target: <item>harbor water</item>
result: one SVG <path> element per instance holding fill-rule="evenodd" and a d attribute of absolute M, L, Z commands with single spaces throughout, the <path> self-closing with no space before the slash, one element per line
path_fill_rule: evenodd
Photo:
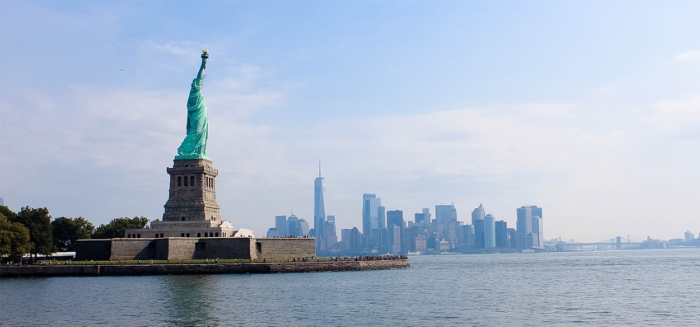
<path fill-rule="evenodd" d="M 242 275 L 146 276 L 142 277 L 72 277 L 0 279 L 0 326 L 381 326 L 700 326 L 700 249 L 465 255 L 410 256 L 412 267 L 407 269 L 373 271 Z"/>

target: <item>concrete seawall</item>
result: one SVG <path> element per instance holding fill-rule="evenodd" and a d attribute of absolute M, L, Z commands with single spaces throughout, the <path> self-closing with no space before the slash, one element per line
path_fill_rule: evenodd
<path fill-rule="evenodd" d="M 410 267 L 409 259 L 396 259 L 392 260 L 344 261 L 298 262 L 264 263 L 203 264 L 152 264 L 130 265 L 73 265 L 39 266 L 0 266 L 0 278 L 27 277 L 87 276 L 127 276 L 160 275 L 214 274 L 282 273 L 311 272 L 346 271 L 397 269 Z"/>

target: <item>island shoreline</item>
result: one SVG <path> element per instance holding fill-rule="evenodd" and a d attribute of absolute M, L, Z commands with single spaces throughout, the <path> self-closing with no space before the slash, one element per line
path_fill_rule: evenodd
<path fill-rule="evenodd" d="M 0 266 L 0 278 L 33 277 L 87 277 L 110 276 L 137 276 L 160 275 L 194 275 L 217 274 L 259 274 L 282 273 L 319 272 L 401 269 L 410 267 L 410 259 L 388 259 L 390 260 L 344 261 L 326 261 L 251 263 L 235 263 L 181 264 L 176 263 L 166 264 L 120 264 L 106 265 L 102 264 L 88 265 L 54 265 Z"/>

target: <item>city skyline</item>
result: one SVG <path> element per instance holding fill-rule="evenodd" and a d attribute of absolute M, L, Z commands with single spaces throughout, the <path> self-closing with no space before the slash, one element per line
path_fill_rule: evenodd
<path fill-rule="evenodd" d="M 316 251 L 319 256 L 378 254 L 494 253 L 507 252 L 545 252 L 621 249 L 664 249 L 668 247 L 697 247 L 694 232 L 687 231 L 680 237 L 663 240 L 655 239 L 649 236 L 645 239 L 627 234 L 626 238 L 620 235 L 595 242 L 582 242 L 578 240 L 557 237 L 547 240 L 544 235 L 543 208 L 533 205 L 527 205 L 516 208 L 516 228 L 509 228 L 505 220 L 497 220 L 491 213 L 487 214 L 482 203 L 471 212 L 471 224 L 459 219 L 455 205 L 435 205 L 435 219 L 427 207 L 414 214 L 414 220 L 405 220 L 402 210 L 387 210 L 381 203 L 381 199 L 374 194 L 365 193 L 362 197 L 362 233 L 357 226 L 340 230 L 341 239 L 337 238 L 335 222 L 335 216 L 329 215 L 323 225 L 324 231 L 304 230 L 300 232 L 287 232 L 279 225 L 284 225 L 286 216 L 275 216 L 275 227 L 267 229 L 267 237 L 307 237 L 316 238 Z M 323 193 L 324 188 L 319 188 L 320 169 L 314 184 L 314 202 L 318 203 L 319 193 Z M 290 226 L 298 218 L 293 215 L 285 223 Z"/>
<path fill-rule="evenodd" d="M 328 190 L 323 200 L 339 231 L 359 225 L 358 195 L 377 194 L 386 210 L 402 210 L 407 221 L 424 207 L 453 203 L 461 211 L 483 202 L 493 216 L 515 227 L 514 208 L 533 203 L 546 209 L 545 237 L 594 241 L 618 235 L 672 239 L 686 231 L 700 232 L 700 221 L 693 209 L 700 195 L 700 98 L 700 24 L 694 14 L 700 10 L 698 2 L 618 2 L 614 5 L 600 1 L 549 3 L 522 0 L 505 6 L 490 2 L 254 3 L 182 3 L 171 8 L 157 2 L 30 2 L 3 2 L 0 21 L 0 61 L 0 151 L 0 196 L 13 211 L 25 206 L 50 208 L 52 216 L 84 217 L 99 225 L 121 215 L 160 219 L 168 196 L 166 167 L 170 165 L 183 131 L 183 99 L 202 48 L 211 53 L 204 93 L 212 119 L 207 152 L 223 175 L 216 182 L 222 219 L 263 236 L 272 217 L 292 212 L 313 225 L 313 178 L 318 157 L 322 158 Z"/>
<path fill-rule="evenodd" d="M 381 203 L 381 199 L 374 194 L 365 193 L 362 197 L 362 217 L 360 225 L 361 231 L 356 226 L 341 229 L 340 240 L 337 233 L 334 214 L 318 219 L 317 209 L 323 206 L 323 195 L 325 191 L 325 182 L 321 176 L 319 162 L 319 175 L 314 181 L 315 221 L 321 221 L 324 229 L 331 227 L 331 231 L 326 230 L 321 232 L 306 229 L 306 232 L 289 232 L 279 226 L 290 223 L 285 216 L 275 216 L 274 226 L 267 230 L 266 237 L 315 237 L 317 241 L 317 250 L 324 255 L 332 255 L 340 253 L 366 253 L 370 251 L 393 254 L 424 251 L 415 249 L 420 241 L 415 236 L 422 236 L 424 241 L 430 239 L 429 234 L 434 232 L 437 239 L 432 242 L 445 243 L 428 245 L 426 249 L 435 251 L 446 250 L 451 252 L 469 250 L 474 251 L 494 249 L 519 251 L 535 249 L 541 251 L 551 247 L 561 250 L 557 244 L 575 245 L 580 243 L 593 244 L 602 242 L 606 244 L 615 239 L 619 247 L 624 236 L 620 235 L 603 239 L 596 242 L 584 242 L 560 236 L 548 239 L 544 236 L 543 208 L 533 205 L 526 205 L 516 208 L 515 228 L 509 228 L 506 220 L 497 220 L 491 213 L 487 214 L 482 202 L 471 213 L 471 220 L 459 220 L 454 202 L 450 205 L 435 204 L 435 219 L 430 212 L 430 208 L 424 208 L 414 214 L 414 220 L 404 219 L 403 210 L 387 210 Z M 647 241 L 668 241 L 678 243 L 678 240 L 693 241 L 695 237 L 693 232 L 686 231 L 683 236 L 660 240 L 647 236 Z M 627 234 L 626 238 L 629 243 L 631 237 L 637 242 L 644 238 Z M 407 231 L 419 226 L 421 230 Z M 406 233 L 410 233 L 409 238 L 403 238 Z M 290 217 L 298 218 L 292 214 Z"/>

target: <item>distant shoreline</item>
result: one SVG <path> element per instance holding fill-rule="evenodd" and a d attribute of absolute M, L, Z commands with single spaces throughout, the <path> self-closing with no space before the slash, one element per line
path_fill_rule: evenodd
<path fill-rule="evenodd" d="M 31 277 L 59 277 L 63 276 L 80 277 L 115 276 L 177 275 L 208 274 L 255 274 L 278 273 L 319 272 L 400 269 L 410 267 L 410 259 L 392 259 L 388 260 L 351 261 L 291 262 L 263 263 L 183 264 L 120 264 L 106 265 L 102 264 L 88 265 L 49 265 L 43 266 L 39 265 L 19 266 L 0 266 L 0 278 Z"/>

